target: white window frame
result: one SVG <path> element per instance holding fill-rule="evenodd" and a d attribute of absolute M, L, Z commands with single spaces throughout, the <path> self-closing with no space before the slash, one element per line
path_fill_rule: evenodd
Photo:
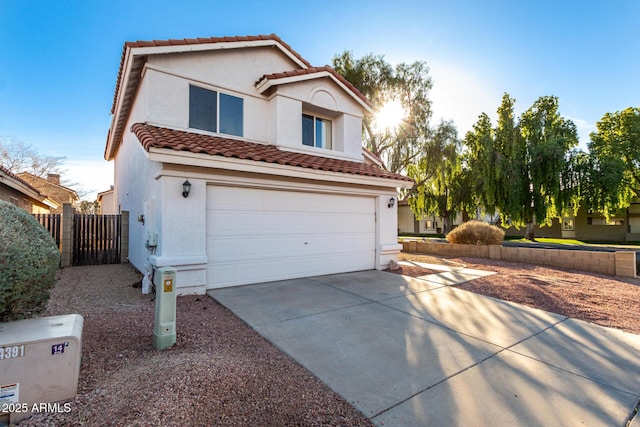
<path fill-rule="evenodd" d="M 303 147 L 309 147 L 333 151 L 334 143 L 334 123 L 330 118 L 318 115 L 312 112 L 303 112 L 301 118 L 301 124 L 304 116 L 311 117 L 313 120 L 313 146 L 304 144 L 304 130 L 302 131 L 301 140 Z M 316 139 L 316 131 L 317 121 L 329 122 L 330 126 L 329 139 L 330 147 L 322 146 L 318 146 L 318 142 Z"/>
<path fill-rule="evenodd" d="M 189 84 L 189 113 L 188 111 L 189 128 L 194 129 L 203 130 L 209 132 L 217 133 L 223 135 L 228 135 L 238 137 L 244 137 L 245 112 L 244 107 L 244 98 L 218 89 L 205 87 L 193 84 Z M 193 87 L 215 93 L 216 103 L 215 131 L 195 127 L 191 127 L 191 87 Z M 242 123 L 240 135 L 230 134 L 224 133 L 220 131 L 221 125 L 221 105 L 220 100 L 222 94 L 242 100 L 242 108 L 241 117 Z"/>
<path fill-rule="evenodd" d="M 564 217 L 562 221 L 562 230 L 565 231 L 575 231 L 575 227 L 574 218 L 566 217 Z"/>

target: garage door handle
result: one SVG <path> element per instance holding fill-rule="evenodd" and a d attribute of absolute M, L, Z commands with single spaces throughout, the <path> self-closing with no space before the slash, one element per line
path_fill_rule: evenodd
<path fill-rule="evenodd" d="M 309 242 L 304 242 L 305 245 L 309 244 L 307 243 Z"/>

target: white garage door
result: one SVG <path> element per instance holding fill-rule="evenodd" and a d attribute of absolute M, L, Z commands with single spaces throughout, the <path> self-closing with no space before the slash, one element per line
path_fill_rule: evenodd
<path fill-rule="evenodd" d="M 332 195 L 300 192 L 209 186 L 207 190 L 207 248 L 208 262 L 207 277 L 208 287 L 212 288 L 334 273 L 372 269 L 375 265 L 375 198 Z"/>

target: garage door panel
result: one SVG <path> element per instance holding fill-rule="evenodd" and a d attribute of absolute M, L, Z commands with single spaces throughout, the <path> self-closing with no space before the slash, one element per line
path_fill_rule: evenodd
<path fill-rule="evenodd" d="M 375 268 L 375 204 L 373 198 L 318 194 L 284 191 L 210 186 L 207 191 L 207 223 L 208 287 L 218 287 Z"/>
<path fill-rule="evenodd" d="M 326 254 L 339 254 L 343 256 L 350 256 L 353 252 L 364 251 L 371 251 L 375 244 L 375 234 L 345 233 L 338 235 L 317 235 L 276 237 L 266 236 L 241 237 L 239 236 L 226 238 L 214 237 L 207 238 L 207 243 L 209 250 L 209 256 L 218 261 L 245 260 L 260 258 L 290 257 L 295 256 L 322 256 Z"/>
<path fill-rule="evenodd" d="M 311 215 L 282 213 L 278 214 L 274 213 L 265 214 L 253 213 L 237 213 L 210 211 L 207 223 L 207 236 L 235 236 L 263 234 L 279 235 L 284 234 L 296 234 L 323 233 L 327 230 L 337 233 L 354 233 L 371 232 L 371 225 L 375 220 L 375 215 L 351 214 L 341 215 L 337 214 L 327 215 Z"/>

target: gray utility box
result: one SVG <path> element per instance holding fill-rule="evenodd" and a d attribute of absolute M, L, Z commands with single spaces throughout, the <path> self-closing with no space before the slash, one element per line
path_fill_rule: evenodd
<path fill-rule="evenodd" d="M 154 277 L 154 282 L 156 289 L 154 332 L 153 345 L 155 349 L 162 350 L 170 347 L 176 343 L 176 269 L 169 267 L 163 267 L 156 270 Z"/>
<path fill-rule="evenodd" d="M 69 407 L 56 406 L 49 403 L 75 398 L 77 391 L 81 354 L 81 340 L 83 324 L 83 317 L 77 314 L 28 319 L 0 324 L 0 423 L 16 423 L 36 412 L 55 410 L 59 409 L 68 411 Z"/>

